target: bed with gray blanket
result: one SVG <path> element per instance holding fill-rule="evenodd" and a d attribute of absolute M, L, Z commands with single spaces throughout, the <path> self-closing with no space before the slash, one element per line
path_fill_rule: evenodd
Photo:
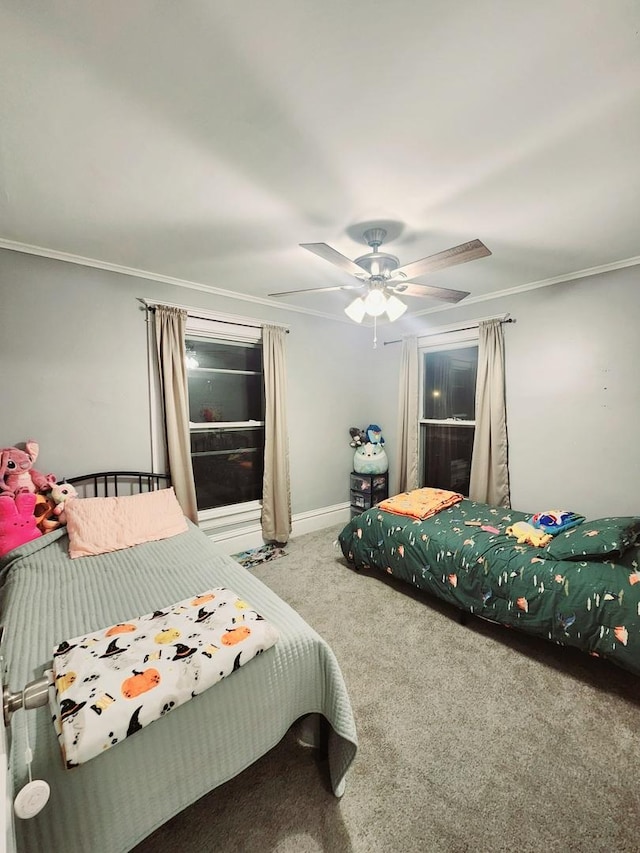
<path fill-rule="evenodd" d="M 35 818 L 15 821 L 18 851 L 126 851 L 204 794 L 240 773 L 277 744 L 295 722 L 319 714 L 327 720 L 329 781 L 336 796 L 343 792 L 346 774 L 357 750 L 355 723 L 342 675 L 331 648 L 298 614 L 267 587 L 221 551 L 191 523 L 186 533 L 97 556 L 70 559 L 66 529 L 62 527 L 8 553 L 0 562 L 0 623 L 4 628 L 3 651 L 7 669 L 4 681 L 14 691 L 40 676 L 51 664 L 53 648 L 62 641 L 156 611 L 216 586 L 232 590 L 278 629 L 278 641 L 232 674 L 103 753 L 72 769 L 65 768 L 48 706 L 14 712 L 9 731 L 10 784 L 14 794 L 29 780 L 25 760 L 26 728 L 33 751 L 32 778 L 46 780 L 52 789 L 49 802 Z"/>

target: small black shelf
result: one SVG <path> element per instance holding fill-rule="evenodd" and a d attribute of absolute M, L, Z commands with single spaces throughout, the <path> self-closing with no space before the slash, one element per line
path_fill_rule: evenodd
<path fill-rule="evenodd" d="M 350 472 L 350 497 L 351 517 L 358 515 L 388 497 L 388 472 L 373 474 Z"/>

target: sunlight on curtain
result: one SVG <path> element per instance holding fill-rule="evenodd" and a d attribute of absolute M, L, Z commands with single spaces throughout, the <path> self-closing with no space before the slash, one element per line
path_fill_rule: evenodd
<path fill-rule="evenodd" d="M 476 421 L 471 470 L 469 497 L 473 500 L 497 506 L 510 507 L 510 496 L 508 462 L 508 445 L 506 420 L 504 351 L 504 340 L 502 323 L 499 319 L 479 322 L 478 368 L 476 390 Z"/>
<path fill-rule="evenodd" d="M 291 511 L 287 403 L 286 362 L 285 348 L 286 330 L 281 327 L 265 325 L 263 329 L 263 361 L 265 392 L 265 438 L 262 507 L 262 534 L 266 542 L 287 543 L 291 531 Z"/>
<path fill-rule="evenodd" d="M 418 488 L 418 437 L 419 403 L 418 348 L 417 337 L 411 336 L 403 340 L 401 358 L 398 409 L 398 448 L 396 457 L 398 474 L 398 493 Z"/>
<path fill-rule="evenodd" d="M 155 312 L 155 333 L 168 460 L 172 483 L 178 501 L 185 515 L 194 523 L 198 525 L 198 515 L 191 456 L 188 407 L 188 394 L 185 355 L 185 330 L 187 314 L 185 310 L 157 305 Z"/>

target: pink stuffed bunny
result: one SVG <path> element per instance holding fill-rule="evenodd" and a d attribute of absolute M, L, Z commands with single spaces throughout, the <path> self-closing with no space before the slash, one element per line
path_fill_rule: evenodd
<path fill-rule="evenodd" d="M 24 492 L 19 494 L 14 498 L 9 495 L 0 495 L 0 558 L 13 549 L 42 535 L 37 526 L 36 519 L 33 513 L 36 501 L 36 495 Z"/>
<path fill-rule="evenodd" d="M 30 440 L 25 443 L 25 452 L 16 447 L 11 447 L 0 449 L 0 492 L 14 496 L 23 491 L 34 493 L 40 490 L 47 491 L 56 483 L 56 477 L 52 474 L 44 475 L 32 467 L 39 453 L 39 446 L 37 442 Z"/>

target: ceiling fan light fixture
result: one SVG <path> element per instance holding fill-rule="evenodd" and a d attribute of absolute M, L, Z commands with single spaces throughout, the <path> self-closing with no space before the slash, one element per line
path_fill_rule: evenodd
<path fill-rule="evenodd" d="M 364 300 L 359 296 L 344 309 L 346 315 L 352 320 L 357 323 L 361 323 L 367 311 Z"/>
<path fill-rule="evenodd" d="M 387 305 L 387 299 L 384 293 L 380 290 L 374 288 L 369 291 L 364 301 L 364 306 L 368 315 L 375 317 L 379 316 L 385 312 Z"/>
<path fill-rule="evenodd" d="M 390 321 L 393 322 L 401 317 L 407 309 L 407 305 L 400 300 L 395 295 L 391 295 L 387 300 L 386 306 L 385 310 Z"/>

